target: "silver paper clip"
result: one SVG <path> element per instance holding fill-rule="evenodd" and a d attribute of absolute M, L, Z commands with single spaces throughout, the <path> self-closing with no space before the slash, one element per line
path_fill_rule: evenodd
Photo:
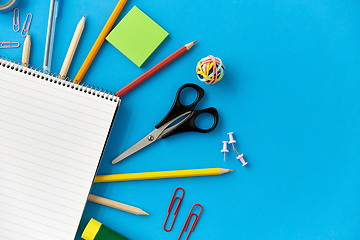
<path fill-rule="evenodd" d="M 32 19 L 32 14 L 30 13 L 28 14 L 27 15 L 26 20 L 25 20 L 22 28 L 21 35 L 24 37 L 26 37 L 27 33 L 29 30 Z M 26 22 L 27 23 L 27 27 L 26 24 Z M 25 33 L 25 34 L 22 33 L 26 32 Z M 29 18 L 30 15 L 30 20 Z M 26 26 L 26 29 L 25 27 Z"/>
<path fill-rule="evenodd" d="M 13 29 L 15 32 L 19 32 L 20 28 L 19 15 L 19 10 L 18 8 L 14 8 L 13 15 Z"/>
<path fill-rule="evenodd" d="M 0 49 L 5 48 L 16 48 L 20 46 L 20 43 L 18 42 L 0 42 Z"/>
<path fill-rule="evenodd" d="M 195 219 L 188 234 L 186 238 L 186 240 L 188 240 L 189 237 L 191 232 L 194 230 L 195 226 L 196 225 L 199 218 L 203 209 L 201 205 L 199 204 L 194 204 L 189 214 L 185 223 L 179 236 L 178 240 L 180 240 L 181 237 L 183 232 L 187 231 L 187 229 L 190 223 L 192 216 L 195 216 Z M 199 206 L 200 208 L 200 210 L 198 214 L 194 213 L 193 211 L 196 206 Z"/>

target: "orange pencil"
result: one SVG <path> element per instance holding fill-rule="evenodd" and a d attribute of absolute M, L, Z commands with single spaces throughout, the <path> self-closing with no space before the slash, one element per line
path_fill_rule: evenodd
<path fill-rule="evenodd" d="M 182 47 L 157 64 L 153 67 L 134 80 L 123 88 L 114 94 L 118 96 L 118 97 L 122 97 L 123 96 L 137 86 L 153 75 L 160 70 L 179 57 L 189 50 L 197 41 L 198 40 L 195 41 L 187 44 Z"/>
<path fill-rule="evenodd" d="M 91 63 L 98 51 L 112 27 L 117 18 L 125 4 L 127 0 L 120 0 L 113 11 L 103 29 L 98 37 L 96 41 L 85 60 L 75 78 L 73 82 L 77 84 L 81 81 L 89 67 Z"/>

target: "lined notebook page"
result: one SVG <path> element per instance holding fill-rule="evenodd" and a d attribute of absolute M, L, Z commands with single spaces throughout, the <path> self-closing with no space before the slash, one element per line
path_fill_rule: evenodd
<path fill-rule="evenodd" d="M 32 75 L 44 75 L 31 69 L 31 76 L 2 65 L 15 65 L 0 59 L 0 230 L 0 240 L 6 239 L 16 240 L 23 239 L 70 240 L 74 239 L 101 156 L 120 100 L 115 97 L 111 100 L 86 93 Z M 104 93 L 96 92 L 95 95 Z"/>

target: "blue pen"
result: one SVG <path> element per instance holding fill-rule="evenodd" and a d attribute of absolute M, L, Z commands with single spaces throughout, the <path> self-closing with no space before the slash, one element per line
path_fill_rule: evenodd
<path fill-rule="evenodd" d="M 56 19 L 57 19 L 59 4 L 60 0 L 51 0 L 50 5 L 49 15 L 47 33 L 46 44 L 45 48 L 44 63 L 43 67 L 44 71 L 46 71 L 50 72 L 51 70 L 51 62 L 52 58 L 53 44 L 55 32 Z"/>

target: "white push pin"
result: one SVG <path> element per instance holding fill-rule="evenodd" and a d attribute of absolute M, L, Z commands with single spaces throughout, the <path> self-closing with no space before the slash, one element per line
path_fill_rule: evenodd
<path fill-rule="evenodd" d="M 226 141 L 222 141 L 223 145 L 223 150 L 222 148 L 221 152 L 224 152 L 224 163 L 225 161 L 225 153 L 230 151 L 227 150 L 227 146 L 228 142 Z"/>
<path fill-rule="evenodd" d="M 241 161 L 243 165 L 241 166 L 244 166 L 248 164 L 248 162 L 245 162 L 244 157 L 243 159 L 243 154 L 242 154 L 237 157 L 235 158 Z"/>
<path fill-rule="evenodd" d="M 234 146 L 235 145 L 233 144 L 237 142 L 233 139 L 233 132 L 229 132 L 228 135 L 229 135 L 229 139 L 230 139 L 228 143 L 231 144 L 232 144 L 233 149 L 239 156 L 239 154 L 236 150 Z"/>

